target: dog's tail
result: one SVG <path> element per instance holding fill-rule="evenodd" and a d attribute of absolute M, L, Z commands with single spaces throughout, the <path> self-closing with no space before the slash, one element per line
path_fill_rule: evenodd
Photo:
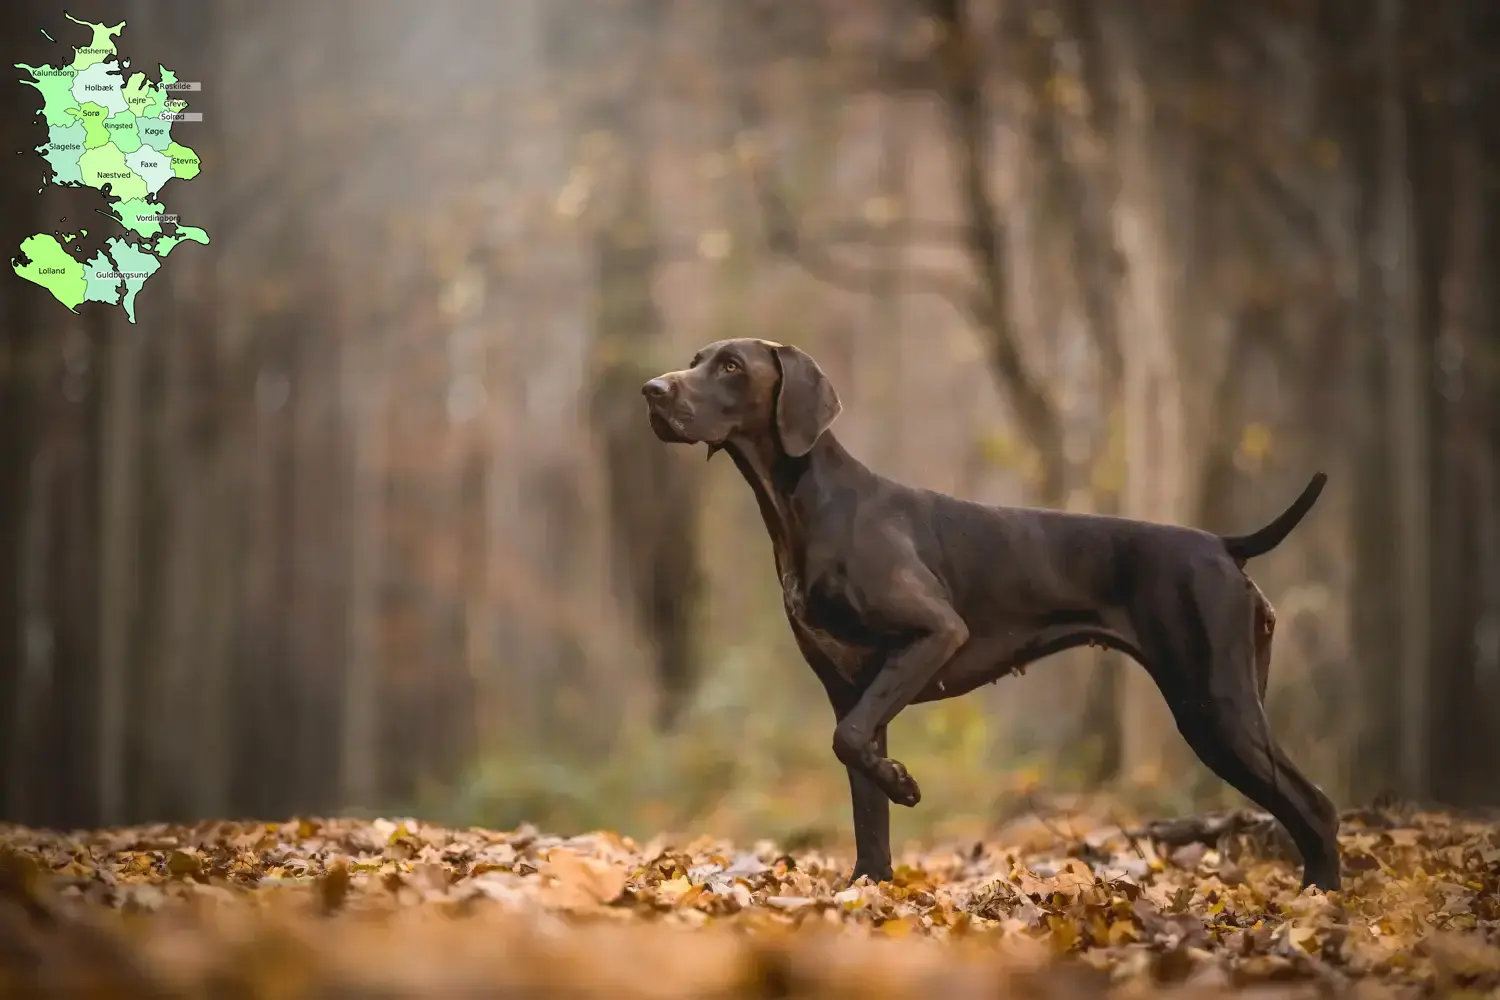
<path fill-rule="evenodd" d="M 1240 564 L 1271 551 L 1280 544 L 1314 506 L 1327 480 L 1326 473 L 1317 472 L 1301 494 L 1287 509 L 1267 525 L 1250 534 L 1234 536 L 1221 536 L 1224 544 L 1233 558 Z"/>

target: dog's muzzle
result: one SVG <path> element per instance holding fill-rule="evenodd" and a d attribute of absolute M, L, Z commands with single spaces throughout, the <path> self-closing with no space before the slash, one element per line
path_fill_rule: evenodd
<path fill-rule="evenodd" d="M 676 403 L 677 385 L 671 380 L 659 377 L 646 382 L 640 389 L 646 400 L 651 427 L 658 438 L 666 443 L 693 443 L 685 431 L 685 415 Z"/>

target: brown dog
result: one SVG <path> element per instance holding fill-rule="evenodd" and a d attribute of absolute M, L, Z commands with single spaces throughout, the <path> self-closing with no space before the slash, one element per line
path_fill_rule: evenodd
<path fill-rule="evenodd" d="M 1340 885 L 1336 811 L 1327 797 L 1295 767 L 1271 737 L 1262 704 L 1274 613 L 1243 570 L 1244 561 L 1274 549 L 1312 507 L 1327 477 L 1318 473 L 1293 505 L 1258 533 L 1230 538 L 1184 527 L 1042 509 L 990 507 L 890 481 L 866 469 L 827 431 L 842 409 L 836 391 L 811 357 L 794 347 L 743 338 L 715 343 L 698 352 L 687 369 L 658 376 L 643 385 L 651 426 L 660 440 L 727 451 L 754 493 L 772 543 L 789 623 L 801 652 L 825 688 L 837 718 L 832 748 L 850 774 L 857 852 L 853 878 L 890 879 L 889 800 L 909 807 L 920 801 L 919 787 L 903 765 L 886 755 L 886 726 L 906 705 L 960 695 L 1056 651 L 1091 643 L 1120 649 L 1146 667 L 1170 707 L 1179 730 L 1206 765 L 1277 818 L 1290 833 L 1304 860 L 1304 882 L 1331 891 Z"/>

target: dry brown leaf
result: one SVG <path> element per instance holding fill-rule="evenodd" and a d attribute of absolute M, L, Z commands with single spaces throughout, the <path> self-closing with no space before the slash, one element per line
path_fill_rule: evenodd
<path fill-rule="evenodd" d="M 586 859 L 569 850 L 557 849 L 550 853 L 545 864 L 539 870 L 539 874 L 550 881 L 549 901 L 564 909 L 595 907 L 609 904 L 619 897 L 628 882 L 628 874 L 622 869 L 603 862 Z"/>
<path fill-rule="evenodd" d="M 203 859 L 196 852 L 179 849 L 173 851 L 166 862 L 166 868 L 169 873 L 176 876 L 186 877 L 200 874 L 203 869 Z"/>

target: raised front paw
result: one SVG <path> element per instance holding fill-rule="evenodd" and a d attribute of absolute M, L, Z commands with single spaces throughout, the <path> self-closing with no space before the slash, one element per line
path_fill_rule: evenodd
<path fill-rule="evenodd" d="M 876 769 L 876 780 L 893 803 L 909 807 L 915 806 L 920 801 L 921 795 L 918 785 L 908 772 L 904 765 L 895 759 L 881 758 Z"/>

